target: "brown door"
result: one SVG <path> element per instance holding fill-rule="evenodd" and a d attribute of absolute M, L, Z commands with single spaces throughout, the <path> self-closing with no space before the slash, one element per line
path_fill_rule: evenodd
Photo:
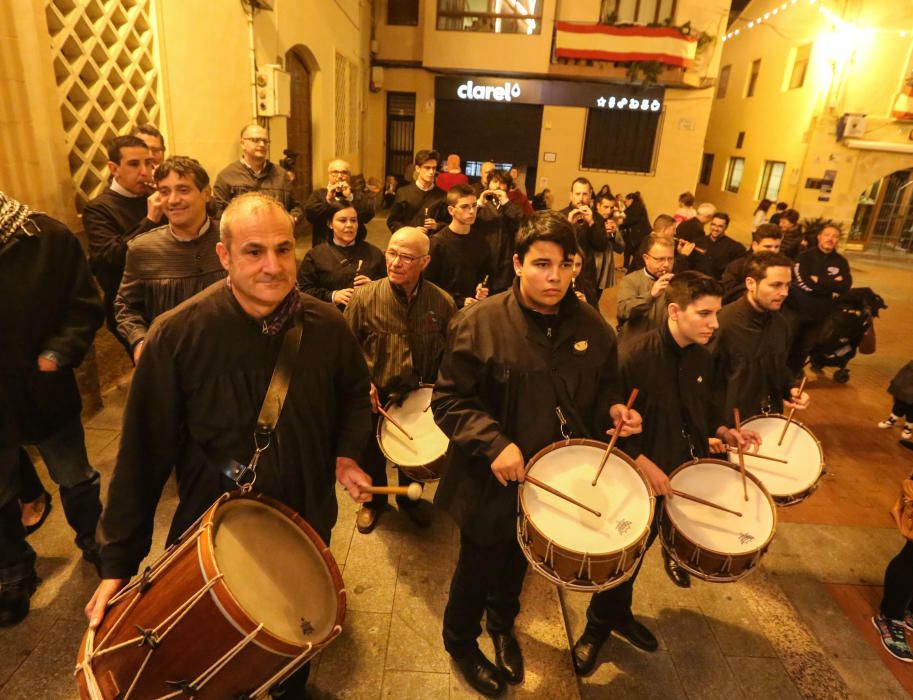
<path fill-rule="evenodd" d="M 305 64 L 293 48 L 286 53 L 286 68 L 291 77 L 291 115 L 287 122 L 287 149 L 297 155 L 294 170 L 294 189 L 297 200 L 303 204 L 312 190 L 311 112 L 310 74 Z"/>

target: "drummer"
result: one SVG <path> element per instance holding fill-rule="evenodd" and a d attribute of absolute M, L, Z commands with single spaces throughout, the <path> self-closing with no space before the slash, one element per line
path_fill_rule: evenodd
<path fill-rule="evenodd" d="M 507 683 L 520 684 L 524 675 L 523 655 L 512 631 L 527 563 L 516 539 L 517 482 L 524 480 L 526 462 L 540 449 L 565 437 L 603 437 L 614 422 L 625 419 L 624 436 L 640 431 L 640 416 L 623 405 L 618 381 L 616 342 L 613 332 L 595 309 L 577 299 L 570 287 L 577 244 L 573 226 L 561 215 L 545 211 L 536 213 L 519 231 L 512 263 L 516 276 L 511 289 L 465 309 L 454 317 L 432 401 L 435 420 L 452 442 L 435 501 L 455 518 L 461 530 L 461 547 L 444 615 L 443 640 L 459 672 L 474 689 L 489 696 L 502 693 Z M 477 642 L 484 613 L 495 650 L 496 666 L 480 650 Z"/>
<path fill-rule="evenodd" d="M 378 406 L 383 406 L 392 397 L 400 396 L 424 383 L 432 383 L 436 377 L 444 347 L 447 326 L 456 309 L 453 299 L 443 290 L 423 278 L 423 272 L 430 262 L 428 237 L 422 228 L 403 227 L 392 235 L 385 252 L 387 276 L 359 287 L 345 310 L 345 319 L 361 346 L 371 374 L 370 394 L 375 431 L 379 417 Z M 374 485 L 387 486 L 386 459 L 375 439 L 368 442 L 362 462 Z M 382 511 L 388 504 L 388 496 L 377 494 L 360 508 L 355 518 L 358 532 L 366 534 L 373 530 Z M 397 496 L 397 504 L 418 526 L 427 527 L 430 520 L 424 502 Z M 413 481 L 403 472 L 398 473 L 399 484 L 404 487 Z"/>
<path fill-rule="evenodd" d="M 720 283 L 701 273 L 687 271 L 674 276 L 665 291 L 667 318 L 663 326 L 638 337 L 621 350 L 620 371 L 624 391 L 639 390 L 634 406 L 643 416 L 644 432 L 636 437 L 622 441 L 620 448 L 633 458 L 658 497 L 671 494 L 669 475 L 676 467 L 690 460 L 726 450 L 724 444 L 757 444 L 759 437 L 752 432 L 730 429 L 714 400 L 713 360 L 705 346 L 718 326 L 717 315 L 721 307 L 722 289 Z M 599 650 L 612 631 L 641 650 L 654 651 L 658 646 L 655 636 L 633 617 L 631 610 L 634 584 L 639 568 L 639 563 L 631 579 L 612 589 L 594 594 L 588 607 L 586 629 L 573 647 L 572 656 L 576 674 L 585 675 L 595 667 Z M 670 559 L 666 565 L 673 580 L 684 588 L 689 584 L 687 574 Z M 656 536 L 657 521 L 655 517 L 648 545 Z"/>
<path fill-rule="evenodd" d="M 122 436 L 107 499 L 98 529 L 102 580 L 85 610 L 91 627 L 97 627 L 112 596 L 126 584 L 150 549 L 156 508 L 166 481 L 175 472 L 179 499 L 167 541 L 169 545 L 223 494 L 235 485 L 221 469 L 232 460 L 247 464 L 253 453 L 257 417 L 284 339 L 297 318 L 303 331 L 285 401 L 272 442 L 259 459 L 255 490 L 293 507 L 327 543 L 338 511 L 334 482 L 338 481 L 356 501 L 368 500 L 359 487 L 370 485 L 370 478 L 356 464 L 370 435 L 369 377 L 361 351 L 339 313 L 329 305 L 298 292 L 295 285 L 295 244 L 292 221 L 279 202 L 256 191 L 234 198 L 222 214 L 217 252 L 229 275 L 156 320 L 146 338 L 143 354 L 134 374 L 124 412 Z M 288 697 L 305 696 L 306 666 L 284 684 Z"/>
<path fill-rule="evenodd" d="M 790 345 L 790 331 L 780 311 L 790 290 L 792 261 L 781 253 L 763 252 L 749 257 L 744 268 L 746 292 L 739 300 L 723 307 L 719 315 L 719 326 L 710 347 L 715 359 L 717 374 L 724 391 L 724 416 L 732 415 L 733 408 L 739 408 L 741 415 L 746 418 L 761 413 L 782 413 L 784 408 L 804 410 L 809 404 L 809 395 L 792 386 L 793 374 L 786 364 Z"/>

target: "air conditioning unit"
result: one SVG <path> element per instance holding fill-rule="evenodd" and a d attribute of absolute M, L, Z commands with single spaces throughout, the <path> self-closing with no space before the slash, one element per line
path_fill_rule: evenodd
<path fill-rule="evenodd" d="M 266 64 L 257 69 L 257 88 L 258 114 L 265 117 L 282 116 L 289 117 L 291 112 L 290 81 L 290 74 L 282 69 L 279 64 Z"/>
<path fill-rule="evenodd" d="M 866 126 L 866 115 L 855 113 L 845 113 L 838 119 L 837 126 L 837 141 L 847 138 L 861 138 L 865 136 Z"/>
<path fill-rule="evenodd" d="M 384 71 L 383 66 L 372 66 L 370 76 L 370 84 L 369 88 L 371 92 L 379 92 L 383 89 Z"/>

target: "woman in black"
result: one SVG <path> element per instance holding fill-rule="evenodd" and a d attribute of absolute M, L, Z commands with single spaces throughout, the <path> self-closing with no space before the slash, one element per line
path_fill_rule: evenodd
<path fill-rule="evenodd" d="M 622 235 L 625 242 L 624 261 L 624 268 L 629 270 L 643 240 L 651 231 L 651 226 L 645 204 L 639 192 L 633 192 L 625 195 L 625 218 L 621 226 Z"/>
<path fill-rule="evenodd" d="M 301 291 L 324 301 L 334 303 L 342 311 L 358 287 L 370 281 L 384 277 L 386 273 L 386 265 L 383 252 L 363 239 L 358 239 L 358 218 L 355 208 L 346 203 L 338 204 L 334 203 L 329 210 L 325 224 L 331 229 L 331 239 L 310 249 L 299 267 L 297 277 Z"/>

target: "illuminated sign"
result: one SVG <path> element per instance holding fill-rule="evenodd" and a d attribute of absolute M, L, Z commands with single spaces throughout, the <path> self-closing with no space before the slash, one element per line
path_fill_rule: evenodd
<path fill-rule="evenodd" d="M 472 76 L 438 76 L 435 80 L 435 97 L 439 100 L 450 100 L 462 102 L 507 103 L 567 106 L 618 110 L 660 112 L 664 101 L 665 88 L 654 85 L 647 87 L 637 85 L 549 80 L 506 79 L 502 77 Z"/>

